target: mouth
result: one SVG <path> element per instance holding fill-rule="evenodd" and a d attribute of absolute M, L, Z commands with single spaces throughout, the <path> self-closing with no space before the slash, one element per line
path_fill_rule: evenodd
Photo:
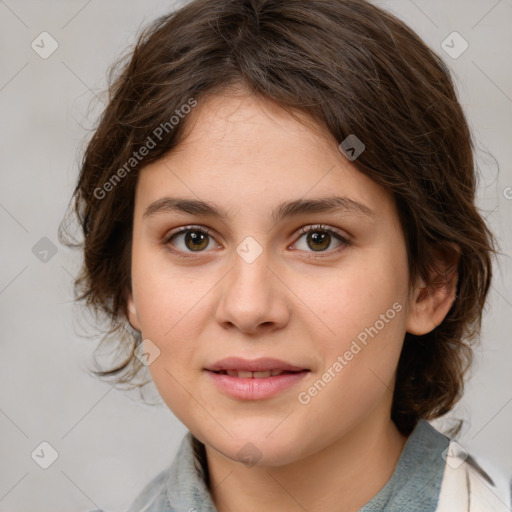
<path fill-rule="evenodd" d="M 279 374 L 275 372 L 286 372 L 290 373 L 310 370 L 302 366 L 298 366 L 278 359 L 266 357 L 261 357 L 253 360 L 231 356 L 217 361 L 204 369 L 214 372 L 226 372 L 234 371 L 242 374 L 246 372 L 245 378 L 253 377 L 247 373 L 256 374 L 256 379 L 260 373 L 273 372 L 277 375 Z M 271 375 L 264 375 L 265 378 Z"/>
<path fill-rule="evenodd" d="M 236 357 L 229 357 L 221 360 L 203 369 L 204 370 L 218 390 L 232 398 L 239 400 L 258 400 L 270 398 L 298 384 L 311 370 L 272 358 L 262 358 L 254 360 L 248 360 Z"/>
<path fill-rule="evenodd" d="M 274 377 L 285 374 L 294 374 L 310 370 L 305 370 L 291 371 L 276 369 L 264 371 L 257 371 L 231 370 L 218 370 L 220 371 L 206 370 L 221 375 L 227 375 L 231 377 L 235 377 L 245 379 L 260 379 L 265 378 Z"/>

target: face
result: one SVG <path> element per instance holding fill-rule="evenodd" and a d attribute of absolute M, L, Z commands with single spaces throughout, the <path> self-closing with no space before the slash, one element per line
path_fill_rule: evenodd
<path fill-rule="evenodd" d="M 136 189 L 132 255 L 132 290 L 129 302 L 129 320 L 141 333 L 149 352 L 156 346 L 160 353 L 148 367 L 163 400 L 192 433 L 206 445 L 233 460 L 240 460 L 246 450 L 261 465 L 287 464 L 318 452 L 358 429 L 369 418 L 389 418 L 395 371 L 410 317 L 412 294 L 408 284 L 407 252 L 395 205 L 389 193 L 357 170 L 339 150 L 336 141 L 318 127 L 301 123 L 274 105 L 249 96 L 220 95 L 204 101 L 192 112 L 187 139 L 168 156 L 142 169 Z M 235 373 L 252 368 L 264 373 Z M 246 361 L 223 362 L 224 358 L 240 358 Z M 319 201 L 331 197 L 330 208 Z"/>

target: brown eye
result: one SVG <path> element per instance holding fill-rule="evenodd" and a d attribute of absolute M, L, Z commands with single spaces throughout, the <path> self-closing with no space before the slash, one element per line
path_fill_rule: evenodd
<path fill-rule="evenodd" d="M 334 229 L 326 228 L 322 225 L 304 227 L 300 231 L 301 236 L 295 244 L 296 248 L 308 252 L 321 253 L 325 252 L 328 255 L 337 251 L 341 247 L 349 245 L 351 242 L 336 231 Z M 333 249 L 331 246 L 333 242 L 337 242 L 337 244 Z M 305 238 L 305 243 L 301 243 L 301 239 Z"/>
<path fill-rule="evenodd" d="M 186 247 L 193 251 L 199 251 L 206 248 L 208 245 L 208 235 L 206 233 L 190 231 L 185 234 L 184 242 Z"/>
<path fill-rule="evenodd" d="M 331 235 L 326 232 L 317 231 L 313 231 L 307 234 L 306 238 L 308 245 L 311 249 L 315 250 L 323 251 L 328 248 L 331 242 Z"/>
<path fill-rule="evenodd" d="M 184 252 L 201 252 L 208 248 L 213 239 L 205 229 L 191 228 L 186 228 L 174 234 L 167 239 L 166 244 L 170 244 L 179 251 Z M 212 246 L 216 246 L 214 242 Z"/>

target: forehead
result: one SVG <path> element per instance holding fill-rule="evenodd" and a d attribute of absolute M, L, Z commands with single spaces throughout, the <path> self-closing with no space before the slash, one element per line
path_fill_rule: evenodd
<path fill-rule="evenodd" d="M 334 196 L 344 196 L 364 204 L 380 214 L 394 208 L 391 194 L 361 172 L 339 151 L 337 142 L 328 131 L 299 112 L 299 121 L 275 103 L 248 95 L 226 93 L 202 99 L 186 119 L 186 129 L 183 141 L 163 158 L 143 169 L 140 174 L 137 193 L 138 201 L 147 204 L 167 195 L 201 199 L 218 204 L 232 205 L 237 211 L 251 209 L 267 212 L 269 217 L 275 211 L 275 206 L 286 201 Z"/>

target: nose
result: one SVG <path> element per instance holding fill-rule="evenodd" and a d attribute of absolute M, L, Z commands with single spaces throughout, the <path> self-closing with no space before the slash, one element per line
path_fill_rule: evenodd
<path fill-rule="evenodd" d="M 234 266 L 217 289 L 220 294 L 216 311 L 216 320 L 224 329 L 237 329 L 248 334 L 266 333 L 283 328 L 288 323 L 290 314 L 290 306 L 286 286 L 279 277 L 279 272 L 269 267 L 269 259 L 266 251 L 264 251 L 256 260 L 249 263 L 237 254 L 234 259 Z"/>

